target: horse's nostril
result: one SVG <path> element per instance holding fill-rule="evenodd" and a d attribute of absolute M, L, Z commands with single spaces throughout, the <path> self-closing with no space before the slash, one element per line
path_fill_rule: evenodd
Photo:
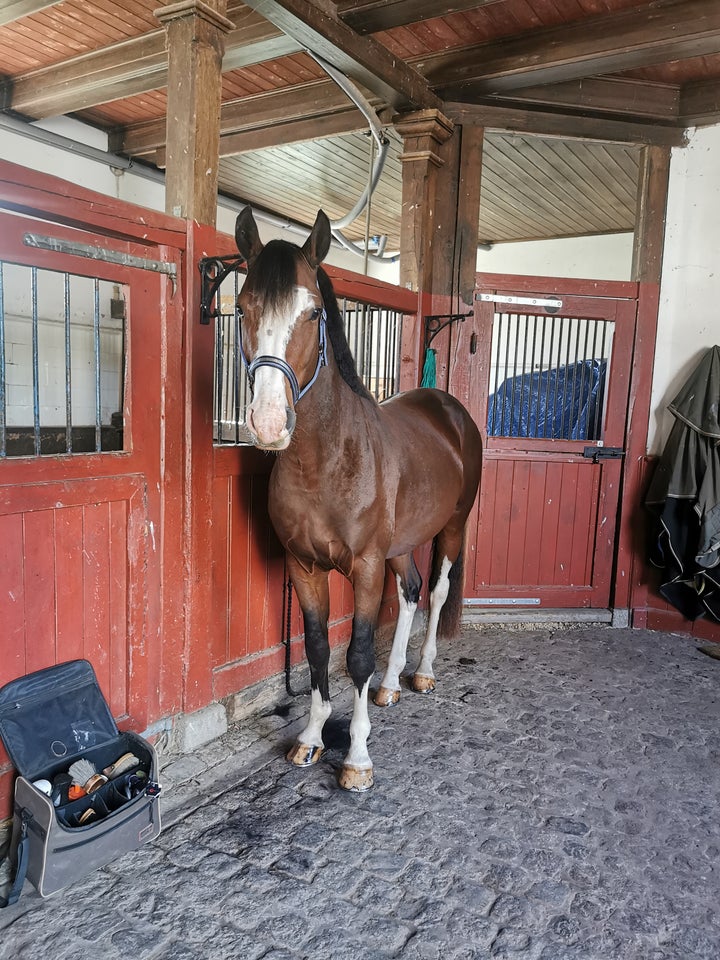
<path fill-rule="evenodd" d="M 296 422 L 296 416 L 295 411 L 290 407 L 286 407 L 286 427 L 288 434 L 292 434 L 294 430 Z"/>

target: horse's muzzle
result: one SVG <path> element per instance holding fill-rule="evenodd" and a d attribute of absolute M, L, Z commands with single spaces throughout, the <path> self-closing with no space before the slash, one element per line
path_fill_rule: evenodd
<path fill-rule="evenodd" d="M 285 449 L 289 445 L 296 423 L 296 415 L 293 409 L 287 405 L 285 409 L 285 424 L 275 423 L 265 418 L 255 417 L 251 406 L 248 411 L 247 425 L 251 435 L 253 444 L 260 449 L 271 451 L 279 451 Z"/>

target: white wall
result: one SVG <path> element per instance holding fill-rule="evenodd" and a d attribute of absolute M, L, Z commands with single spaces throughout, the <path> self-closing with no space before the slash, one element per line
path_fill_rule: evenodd
<path fill-rule="evenodd" d="M 19 134 L 0 128 L 0 158 L 23 165 L 31 169 L 57 176 L 90 189 L 158 211 L 164 211 L 164 186 L 130 171 L 114 170 L 105 164 L 27 138 Z M 107 135 L 101 131 L 68 117 L 59 117 L 35 123 L 35 126 L 102 151 L 107 151 Z M 257 218 L 263 242 L 280 237 L 302 244 L 308 231 L 290 227 L 285 229 L 266 223 L 259 214 Z M 360 273 L 364 272 L 363 258 L 347 251 L 334 242 L 326 262 L 336 266 Z M 398 266 L 370 259 L 368 270 L 369 275 L 392 282 L 397 282 Z M 237 209 L 225 206 L 221 203 L 218 208 L 217 229 L 233 235 Z"/>
<path fill-rule="evenodd" d="M 720 343 L 720 124 L 691 131 L 689 146 L 673 149 L 671 165 L 662 278 L 658 336 L 652 389 L 648 449 L 655 454 L 661 451 L 674 419 L 666 410 L 706 349 Z"/>
<path fill-rule="evenodd" d="M 553 240 L 517 242 L 496 244 L 489 250 L 478 250 L 477 270 L 482 272 L 584 279 L 629 280 L 631 276 L 633 233 L 623 233 L 576 238 L 565 238 Z"/>

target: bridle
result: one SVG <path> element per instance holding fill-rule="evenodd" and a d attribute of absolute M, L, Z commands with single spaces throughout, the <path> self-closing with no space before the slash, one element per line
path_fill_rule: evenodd
<path fill-rule="evenodd" d="M 271 355 L 261 355 L 248 362 L 242 343 L 242 337 L 240 337 L 240 352 L 244 366 L 246 370 L 250 389 L 254 392 L 254 377 L 256 370 L 263 366 L 270 367 L 280 370 L 288 381 L 293 399 L 293 407 L 306 394 L 316 381 L 322 367 L 327 365 L 327 316 L 325 307 L 317 308 L 319 312 L 318 329 L 318 357 L 314 373 L 309 381 L 304 387 L 300 388 L 296 374 L 285 360 Z"/>

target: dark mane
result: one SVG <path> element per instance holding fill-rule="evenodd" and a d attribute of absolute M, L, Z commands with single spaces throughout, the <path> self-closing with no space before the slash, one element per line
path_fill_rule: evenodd
<path fill-rule="evenodd" d="M 374 398 L 364 385 L 357 371 L 354 359 L 350 350 L 345 333 L 343 320 L 330 279 L 321 266 L 317 271 L 318 286 L 324 303 L 327 317 L 327 330 L 333 352 L 340 374 L 348 385 L 356 394 L 374 400 Z"/>
<path fill-rule="evenodd" d="M 282 311 L 289 307 L 293 299 L 296 281 L 296 263 L 299 249 L 295 245 L 283 240 L 270 240 L 257 256 L 254 266 L 254 274 L 263 278 L 262 289 L 253 291 L 261 297 L 266 307 L 272 310 Z"/>

